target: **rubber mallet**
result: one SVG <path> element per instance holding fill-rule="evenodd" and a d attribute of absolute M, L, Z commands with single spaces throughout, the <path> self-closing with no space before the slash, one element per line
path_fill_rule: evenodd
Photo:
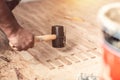
<path fill-rule="evenodd" d="M 52 26 L 52 34 L 50 35 L 36 36 L 35 35 L 35 40 L 36 42 L 43 41 L 47 41 L 52 40 L 52 46 L 56 48 L 60 48 L 65 47 L 66 37 L 65 36 L 64 27 L 60 25 L 54 25 L 56 26 Z"/>

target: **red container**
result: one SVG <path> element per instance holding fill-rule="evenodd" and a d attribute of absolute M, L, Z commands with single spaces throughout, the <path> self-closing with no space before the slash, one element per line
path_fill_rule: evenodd
<path fill-rule="evenodd" d="M 99 13 L 99 19 L 102 25 L 103 35 L 104 35 L 104 39 L 103 46 L 102 44 L 104 54 L 103 55 L 103 60 L 104 64 L 102 74 L 100 75 L 102 75 L 100 80 L 120 80 L 120 44 L 118 46 L 117 43 L 120 43 L 120 23 L 119 21 L 117 21 L 120 17 L 120 15 L 119 17 L 120 13 L 117 13 L 120 11 L 120 3 L 113 3 L 108 5 L 107 5 L 102 8 Z M 116 44 L 113 43 L 115 42 Z M 117 11 L 118 9 L 119 11 Z"/>
<path fill-rule="evenodd" d="M 107 71 L 102 71 L 106 73 L 101 73 L 103 74 L 102 79 L 103 80 L 120 80 L 120 52 L 116 50 L 111 46 L 107 44 L 104 44 L 103 47 L 104 53 L 103 57 L 105 66 L 103 67 L 106 69 L 103 69 L 108 71 L 106 72 Z"/>

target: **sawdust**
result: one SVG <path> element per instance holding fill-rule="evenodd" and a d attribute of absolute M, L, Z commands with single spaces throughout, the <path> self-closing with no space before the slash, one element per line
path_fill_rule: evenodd
<path fill-rule="evenodd" d="M 36 74 L 32 68 L 31 67 L 30 63 L 28 61 L 24 60 L 22 56 L 18 53 L 17 53 L 14 51 L 7 51 L 5 54 L 0 56 L 0 80 L 11 80 L 9 79 L 14 80 L 43 80 L 39 77 L 40 75 L 39 76 L 37 75 Z"/>

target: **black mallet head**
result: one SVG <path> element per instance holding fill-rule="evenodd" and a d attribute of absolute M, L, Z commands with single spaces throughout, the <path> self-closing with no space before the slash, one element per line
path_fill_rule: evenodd
<path fill-rule="evenodd" d="M 64 31 L 64 27 L 60 25 L 54 25 L 56 26 L 52 26 L 52 34 L 55 34 L 56 35 L 56 39 L 52 40 L 52 46 L 56 48 L 60 48 L 65 47 L 66 41 L 65 32 Z"/>

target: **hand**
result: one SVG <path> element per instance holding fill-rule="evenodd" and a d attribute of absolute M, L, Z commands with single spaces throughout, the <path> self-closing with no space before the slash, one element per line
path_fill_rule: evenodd
<path fill-rule="evenodd" d="M 6 3 L 6 0 L 0 0 L 0 28 L 4 31 L 8 38 L 12 47 L 17 49 L 18 50 L 27 50 L 29 48 L 33 47 L 34 43 L 34 38 L 33 34 L 29 32 L 29 31 L 22 28 L 17 21 L 12 12 Z"/>
<path fill-rule="evenodd" d="M 25 29 L 20 27 L 20 29 L 18 29 L 18 31 L 14 33 L 11 34 L 8 38 L 10 42 L 10 44 L 13 48 L 13 49 L 17 50 L 16 49 L 20 51 L 23 50 L 27 50 L 28 48 L 32 48 L 34 45 L 34 37 L 32 33 L 30 31 L 26 30 Z"/>

